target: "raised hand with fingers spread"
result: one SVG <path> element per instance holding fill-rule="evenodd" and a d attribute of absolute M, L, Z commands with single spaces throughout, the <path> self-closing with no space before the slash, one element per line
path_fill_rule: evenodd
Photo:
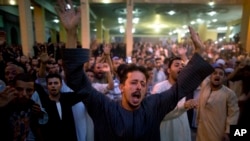
<path fill-rule="evenodd" d="M 77 27 L 80 22 L 80 18 L 81 16 L 80 12 L 80 8 L 75 9 L 73 6 L 72 1 L 73 0 L 67 0 L 68 2 L 67 4 L 65 0 L 57 0 L 58 7 L 55 7 L 55 8 L 57 12 L 61 22 L 65 29 L 67 33 L 67 40 L 66 47 L 69 48 L 74 48 L 76 47 Z"/>
<path fill-rule="evenodd" d="M 189 26 L 188 29 L 189 27 L 189 33 L 190 31 L 191 38 L 194 44 L 195 48 L 195 52 L 200 54 L 201 55 L 203 53 L 204 49 L 204 45 L 202 41 L 199 36 L 199 35 L 193 28 Z"/>

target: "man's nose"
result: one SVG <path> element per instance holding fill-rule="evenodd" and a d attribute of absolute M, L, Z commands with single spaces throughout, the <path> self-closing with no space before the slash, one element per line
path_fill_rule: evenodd
<path fill-rule="evenodd" d="M 141 90 L 142 86 L 139 82 L 137 85 L 137 90 Z"/>
<path fill-rule="evenodd" d="M 26 97 L 27 95 L 27 94 L 26 90 L 22 90 L 20 97 Z"/>

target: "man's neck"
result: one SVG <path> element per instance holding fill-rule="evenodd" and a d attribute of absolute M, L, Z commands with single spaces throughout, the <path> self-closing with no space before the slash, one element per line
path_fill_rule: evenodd
<path fill-rule="evenodd" d="M 176 82 L 176 80 L 175 80 L 170 77 L 169 76 L 168 80 L 171 85 L 174 85 Z"/>
<path fill-rule="evenodd" d="M 52 101 L 58 102 L 60 98 L 60 92 L 59 94 L 55 95 L 57 96 L 49 95 L 49 99 Z"/>
<path fill-rule="evenodd" d="M 211 86 L 211 91 L 216 91 L 222 88 L 223 85 L 212 85 L 211 83 L 210 88 Z"/>

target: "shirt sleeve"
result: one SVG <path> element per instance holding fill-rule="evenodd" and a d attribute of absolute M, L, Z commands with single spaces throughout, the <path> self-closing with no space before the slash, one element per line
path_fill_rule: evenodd
<path fill-rule="evenodd" d="M 230 133 L 230 125 L 236 125 L 239 117 L 239 113 L 238 100 L 236 95 L 232 90 L 231 92 L 230 90 L 229 95 L 227 98 L 227 113 L 228 111 L 226 122 L 226 129 L 225 133 Z"/>
<path fill-rule="evenodd" d="M 150 104 L 149 108 L 150 107 L 154 109 L 151 110 L 157 113 L 154 114 L 159 114 L 159 120 L 162 120 L 165 116 L 168 113 L 173 110 L 176 106 L 179 100 L 191 93 L 197 88 L 206 77 L 214 71 L 213 67 L 207 62 L 199 55 L 198 54 L 194 54 L 190 61 L 188 63 L 182 70 L 178 76 L 177 81 L 171 88 L 156 95 L 152 95 L 148 100 Z"/>

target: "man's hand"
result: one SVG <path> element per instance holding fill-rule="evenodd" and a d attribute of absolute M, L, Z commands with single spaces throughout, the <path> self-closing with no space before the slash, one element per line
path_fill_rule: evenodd
<path fill-rule="evenodd" d="M 36 103 L 32 105 L 32 112 L 35 116 L 39 118 L 43 116 L 44 113 L 43 112 L 40 107 L 40 105 L 39 105 Z"/>
<path fill-rule="evenodd" d="M 103 62 L 102 67 L 103 72 L 107 72 L 106 73 L 111 71 L 110 68 L 109 64 L 108 63 L 104 63 Z"/>
<path fill-rule="evenodd" d="M 40 59 L 41 63 L 45 64 L 49 61 L 49 57 L 47 53 L 43 52 L 42 52 L 40 56 Z"/>
<path fill-rule="evenodd" d="M 0 94 L 0 107 L 4 107 L 5 106 L 14 99 L 16 98 L 17 91 L 16 90 L 16 89 L 9 86 L 7 86 L 2 93 L 1 91 Z"/>
<path fill-rule="evenodd" d="M 194 44 L 195 48 L 195 52 L 200 54 L 201 56 L 204 50 L 204 45 L 201 40 L 197 32 L 195 32 L 195 30 L 191 27 L 189 25 L 189 30 L 191 37 L 192 40 Z"/>
<path fill-rule="evenodd" d="M 187 48 L 182 46 L 180 47 L 178 47 L 177 50 L 179 55 L 182 56 L 186 56 L 187 50 Z"/>
<path fill-rule="evenodd" d="M 73 6 L 72 1 L 73 0 L 67 0 L 69 2 L 67 3 L 66 4 L 65 0 L 57 0 L 58 5 L 59 6 L 55 8 L 57 12 L 60 19 L 60 21 L 65 29 L 67 33 L 67 37 L 66 48 L 75 48 L 77 43 L 77 27 L 80 22 L 80 17 L 81 15 L 80 8 L 75 9 Z"/>
<path fill-rule="evenodd" d="M 191 109 L 199 107 L 198 106 L 197 101 L 194 99 L 191 99 L 187 100 L 184 104 L 184 108 L 188 110 Z"/>
<path fill-rule="evenodd" d="M 72 29 L 75 30 L 80 22 L 80 9 L 78 8 L 75 10 L 72 3 L 72 0 L 67 0 L 68 2 L 67 4 L 65 0 L 57 0 L 58 6 L 57 8 L 56 6 L 56 10 L 60 19 L 60 20 L 66 31 L 71 31 Z"/>

